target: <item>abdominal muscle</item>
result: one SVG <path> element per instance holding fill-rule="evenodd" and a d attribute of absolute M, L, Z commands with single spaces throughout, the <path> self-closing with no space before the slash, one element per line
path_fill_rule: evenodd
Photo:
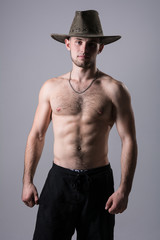
<path fill-rule="evenodd" d="M 73 116 L 52 116 L 54 120 L 53 119 L 54 142 L 54 163 L 58 165 L 66 168 L 75 169 L 89 169 L 107 165 L 109 162 L 107 155 L 108 153 L 108 138 L 109 132 L 111 128 L 106 122 L 102 120 L 92 121 L 91 119 L 77 115 Z"/>

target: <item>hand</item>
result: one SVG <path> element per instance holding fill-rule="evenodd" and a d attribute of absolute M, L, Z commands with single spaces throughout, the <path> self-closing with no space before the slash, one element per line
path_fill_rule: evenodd
<path fill-rule="evenodd" d="M 34 184 L 30 183 L 31 184 L 24 184 L 23 188 L 22 197 L 22 201 L 29 207 L 33 207 L 35 204 L 38 205 L 38 193 L 36 187 L 35 188 Z"/>
<path fill-rule="evenodd" d="M 121 213 L 127 208 L 128 200 L 128 194 L 127 196 L 119 190 L 118 190 L 112 194 L 109 198 L 106 204 L 105 209 L 111 214 L 116 214 Z"/>

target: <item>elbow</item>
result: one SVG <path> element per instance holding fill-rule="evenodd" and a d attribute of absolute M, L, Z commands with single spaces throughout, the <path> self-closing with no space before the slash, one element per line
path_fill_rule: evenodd
<path fill-rule="evenodd" d="M 45 138 L 45 133 L 41 132 L 37 132 L 37 136 L 36 134 L 37 139 L 41 142 L 43 142 Z"/>
<path fill-rule="evenodd" d="M 36 142 L 34 141 L 43 142 L 45 138 L 45 134 L 41 132 L 38 131 L 34 132 L 31 131 L 28 137 L 29 142 L 30 141 L 33 141 Z"/>
<path fill-rule="evenodd" d="M 122 144 L 122 146 L 128 146 L 129 148 L 129 146 L 133 148 L 137 151 L 138 148 L 137 141 L 136 137 L 127 136 L 123 136 L 125 137 L 121 138 Z"/>
<path fill-rule="evenodd" d="M 131 151 L 133 156 L 134 156 L 135 159 L 137 159 L 138 151 L 138 146 L 136 137 L 127 136 L 123 138 L 122 139 L 122 146 L 124 149 L 128 149 L 129 153 Z"/>

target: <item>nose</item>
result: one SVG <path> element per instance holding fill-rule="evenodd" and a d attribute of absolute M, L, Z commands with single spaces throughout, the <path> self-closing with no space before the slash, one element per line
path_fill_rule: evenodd
<path fill-rule="evenodd" d="M 88 53 L 89 49 L 88 48 L 88 44 L 84 42 L 81 46 L 81 51 L 84 53 Z"/>

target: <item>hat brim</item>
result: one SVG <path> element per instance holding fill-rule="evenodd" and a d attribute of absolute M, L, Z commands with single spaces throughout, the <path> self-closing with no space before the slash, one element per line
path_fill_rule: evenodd
<path fill-rule="evenodd" d="M 55 40 L 62 43 L 65 43 L 65 39 L 67 39 L 71 37 L 82 37 L 83 39 L 83 37 L 86 38 L 99 38 L 101 39 L 101 43 L 103 43 L 105 45 L 109 44 L 116 41 L 120 39 L 121 37 L 120 35 L 112 36 L 95 35 L 85 35 L 79 34 L 81 35 L 76 34 L 75 36 L 74 35 L 70 35 L 56 34 L 51 34 L 51 37 Z"/>

